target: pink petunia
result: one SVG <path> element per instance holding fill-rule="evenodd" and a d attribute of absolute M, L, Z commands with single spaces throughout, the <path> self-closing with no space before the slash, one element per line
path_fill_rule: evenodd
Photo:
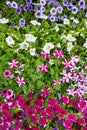
<path fill-rule="evenodd" d="M 25 81 L 23 77 L 17 77 L 16 82 L 18 83 L 19 87 L 24 84 L 25 84 Z"/>
<path fill-rule="evenodd" d="M 5 76 L 3 77 L 9 78 L 11 74 L 10 70 L 5 70 L 3 74 Z"/>
<path fill-rule="evenodd" d="M 48 72 L 48 65 L 46 64 L 42 64 L 42 66 L 38 66 L 39 71 L 44 72 Z"/>
<path fill-rule="evenodd" d="M 12 68 L 17 68 L 18 67 L 18 63 L 20 62 L 16 61 L 18 60 L 12 59 L 12 61 L 8 63 L 11 69 Z"/>
<path fill-rule="evenodd" d="M 67 96 L 62 96 L 62 101 L 67 104 L 69 103 L 69 97 Z"/>
<path fill-rule="evenodd" d="M 73 67 L 72 63 L 69 61 L 65 59 L 62 63 L 64 67 L 64 68 L 68 69 Z"/>
<path fill-rule="evenodd" d="M 54 56 L 58 58 L 63 58 L 64 56 L 64 55 L 63 51 L 59 50 L 55 50 L 53 53 Z"/>
<path fill-rule="evenodd" d="M 53 80 L 52 85 L 54 86 L 60 84 L 60 82 L 56 80 Z"/>
<path fill-rule="evenodd" d="M 41 56 L 45 59 L 50 59 L 51 55 L 50 57 L 50 54 L 45 53 L 42 49 L 41 54 Z"/>

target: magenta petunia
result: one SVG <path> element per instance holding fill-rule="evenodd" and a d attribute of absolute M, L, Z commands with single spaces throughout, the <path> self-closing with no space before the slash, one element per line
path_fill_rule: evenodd
<path fill-rule="evenodd" d="M 3 74 L 5 76 L 3 77 L 9 78 L 11 74 L 10 70 L 5 70 Z"/>

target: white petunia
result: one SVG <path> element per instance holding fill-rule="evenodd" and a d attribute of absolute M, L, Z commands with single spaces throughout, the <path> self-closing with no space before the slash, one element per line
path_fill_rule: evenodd
<path fill-rule="evenodd" d="M 3 18 L 1 18 L 0 21 L 1 24 L 5 24 L 9 22 L 9 19 Z"/>
<path fill-rule="evenodd" d="M 76 41 L 76 38 L 74 37 L 70 34 L 69 33 L 66 37 L 67 40 L 71 42 Z"/>
<path fill-rule="evenodd" d="M 61 44 L 59 42 L 56 46 L 59 48 L 61 48 Z"/>
<path fill-rule="evenodd" d="M 78 19 L 74 19 L 74 21 L 73 19 L 74 23 L 78 24 L 79 23 Z"/>
<path fill-rule="evenodd" d="M 32 20 L 31 22 L 34 26 L 39 25 L 37 26 L 41 26 L 41 23 L 35 20 Z"/>
<path fill-rule="evenodd" d="M 50 65 L 53 65 L 54 64 L 54 60 L 52 59 L 50 59 L 49 62 Z"/>
<path fill-rule="evenodd" d="M 47 16 L 43 14 L 42 14 L 41 18 L 46 19 L 49 17 Z"/>
<path fill-rule="evenodd" d="M 86 41 L 83 46 L 83 47 L 87 48 L 87 41 Z"/>
<path fill-rule="evenodd" d="M 30 48 L 30 55 L 32 56 L 36 56 L 36 48 Z"/>
<path fill-rule="evenodd" d="M 67 50 L 70 54 L 71 49 L 72 51 L 73 46 L 72 42 L 68 42 L 67 45 Z"/>
<path fill-rule="evenodd" d="M 65 24 L 63 25 L 70 25 L 70 21 L 66 18 L 65 18 L 63 23 Z"/>
<path fill-rule="evenodd" d="M 49 54 L 51 49 L 55 48 L 54 47 L 54 44 L 50 42 L 48 44 L 47 42 L 43 48 L 43 50 L 44 52 Z"/>
<path fill-rule="evenodd" d="M 21 43 L 20 44 L 20 49 L 22 49 L 27 50 L 29 46 L 29 44 L 25 41 Z"/>
<path fill-rule="evenodd" d="M 59 30 L 59 28 L 57 24 L 54 28 L 54 29 L 57 33 Z"/>
<path fill-rule="evenodd" d="M 15 42 L 11 36 L 8 36 L 6 39 L 6 41 L 8 45 L 8 46 L 12 47 L 12 44 L 13 46 Z"/>
<path fill-rule="evenodd" d="M 25 40 L 25 41 L 30 42 L 35 42 L 37 38 L 38 37 L 33 36 L 35 35 L 29 34 L 25 34 L 26 39 Z"/>

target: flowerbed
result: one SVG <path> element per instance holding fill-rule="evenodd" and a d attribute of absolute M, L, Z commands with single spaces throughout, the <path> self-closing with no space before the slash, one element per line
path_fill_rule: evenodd
<path fill-rule="evenodd" d="M 60 1 L 48 0 L 34 1 L 30 0 L 22 1 L 24 0 L 16 1 L 7 1 L 1 1 L 0 29 L 0 130 L 87 130 L 87 2 L 84 0 L 79 0 L 77 1 L 73 0 L 70 2 L 67 0 Z"/>

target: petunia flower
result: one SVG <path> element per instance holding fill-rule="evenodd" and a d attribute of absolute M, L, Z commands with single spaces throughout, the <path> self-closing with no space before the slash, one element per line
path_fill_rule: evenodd
<path fill-rule="evenodd" d="M 24 84 L 25 84 L 25 81 L 23 77 L 17 77 L 16 81 L 19 86 L 19 87 Z"/>

